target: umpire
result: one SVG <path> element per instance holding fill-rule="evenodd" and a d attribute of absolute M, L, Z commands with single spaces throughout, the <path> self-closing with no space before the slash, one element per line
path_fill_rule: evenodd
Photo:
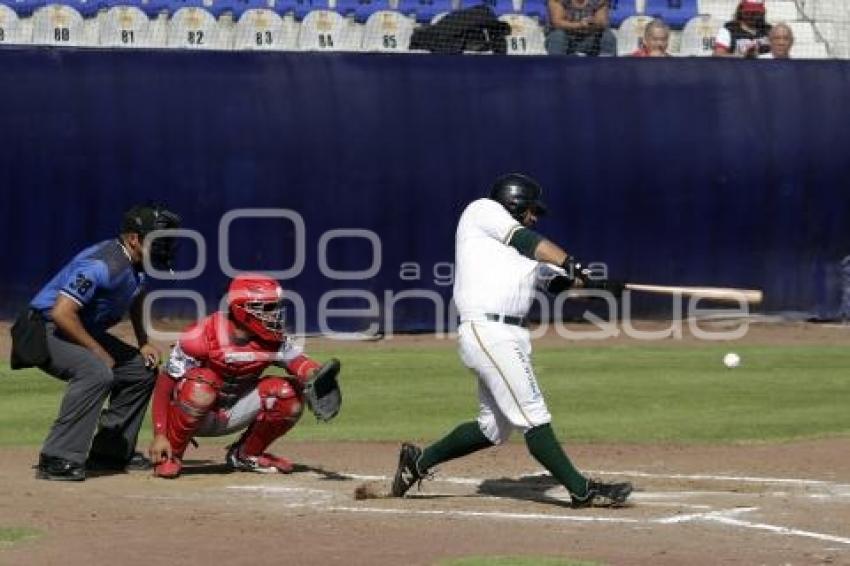
<path fill-rule="evenodd" d="M 155 269 L 170 269 L 174 253 L 174 239 L 166 237 L 149 238 L 154 230 L 179 228 L 180 216 L 157 206 L 135 206 L 125 214 L 120 235 L 87 248 L 78 254 L 43 287 L 16 321 L 12 329 L 13 341 L 12 368 L 37 367 L 68 384 L 56 418 L 42 447 L 36 477 L 41 479 L 80 481 L 85 479 L 86 469 L 109 470 L 144 469 L 151 464 L 134 450 L 138 434 L 155 382 L 155 371 L 161 353 L 148 341 L 142 314 L 142 301 L 145 282 L 144 257 Z M 132 347 L 106 331 L 129 313 L 139 348 Z M 108 407 L 102 407 L 108 396 Z"/>

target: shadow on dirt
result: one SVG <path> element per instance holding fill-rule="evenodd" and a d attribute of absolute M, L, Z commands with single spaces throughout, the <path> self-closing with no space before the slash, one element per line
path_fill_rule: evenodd
<path fill-rule="evenodd" d="M 515 499 L 555 505 L 563 507 L 570 507 L 569 502 L 547 495 L 546 492 L 552 488 L 560 485 L 553 477 L 547 474 L 524 476 L 517 478 L 501 478 L 484 480 L 479 486 L 477 491 L 478 495 L 485 495 L 495 497 Z"/>

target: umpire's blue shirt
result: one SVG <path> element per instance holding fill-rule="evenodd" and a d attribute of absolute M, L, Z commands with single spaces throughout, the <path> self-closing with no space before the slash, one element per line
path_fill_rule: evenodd
<path fill-rule="evenodd" d="M 105 330 L 119 322 L 128 311 L 133 301 L 140 292 L 144 283 L 144 273 L 136 271 L 128 254 L 118 239 L 111 239 L 94 245 L 84 250 L 76 256 L 55 276 L 45 285 L 30 303 L 31 308 L 41 311 L 46 320 L 51 320 L 50 312 L 60 293 L 71 299 L 80 305 L 79 317 L 89 332 Z"/>

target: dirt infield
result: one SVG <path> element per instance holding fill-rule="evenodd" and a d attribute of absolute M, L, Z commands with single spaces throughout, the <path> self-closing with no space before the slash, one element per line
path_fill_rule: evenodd
<path fill-rule="evenodd" d="M 433 564 L 443 558 L 473 555 L 563 556 L 615 564 L 850 564 L 850 438 L 780 444 L 726 447 L 583 445 L 569 447 L 576 461 L 600 477 L 629 478 L 639 486 L 632 505 L 626 508 L 573 510 L 564 504 L 566 492 L 540 473 L 521 445 L 512 444 L 442 466 L 437 477 L 404 501 L 390 498 L 354 500 L 355 487 L 366 481 L 386 486 L 395 465 L 397 446 L 388 444 L 281 443 L 278 448 L 301 464 L 292 475 L 227 474 L 222 466 L 223 447 L 207 444 L 189 455 L 192 467 L 177 481 L 160 480 L 143 473 L 100 476 L 78 484 L 34 480 L 31 468 L 37 449 L 4 449 L 0 467 L 0 527 L 29 527 L 41 531 L 43 536 L 0 547 L 1 564 L 254 564 L 258 562 L 304 564 Z"/>
<path fill-rule="evenodd" d="M 145 473 L 103 475 L 78 484 L 34 480 L 32 468 L 38 447 L 0 449 L 0 528 L 36 528 L 38 537 L 0 545 L 0 564 L 114 565 L 119 564 L 433 564 L 448 557 L 505 555 L 558 556 L 617 564 L 850 564 L 850 437 L 789 443 L 722 446 L 644 445 L 567 445 L 568 451 L 579 466 L 602 478 L 630 479 L 639 487 L 627 508 L 573 510 L 565 504 L 566 492 L 541 473 L 521 444 L 510 444 L 443 465 L 436 477 L 406 499 L 379 498 L 356 500 L 354 490 L 364 483 L 385 491 L 396 464 L 397 445 L 382 443 L 278 443 L 274 449 L 300 463 L 296 474 L 273 476 L 225 473 L 222 444 L 207 443 L 188 454 L 190 469 L 177 481 L 158 480 Z M 739 343 L 850 346 L 850 328 L 803 324 L 758 325 Z M 422 335 L 363 343 L 311 340 L 311 349 L 422 347 L 454 348 L 453 342 Z M 0 328 L 0 359 L 8 357 L 7 328 Z M 695 345 L 692 337 L 660 343 Z M 562 339 L 548 335 L 537 341 L 537 346 Z M 611 340 L 581 345 L 611 344 Z"/>

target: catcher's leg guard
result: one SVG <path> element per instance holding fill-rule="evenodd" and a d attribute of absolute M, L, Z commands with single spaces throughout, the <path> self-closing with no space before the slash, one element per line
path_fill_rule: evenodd
<path fill-rule="evenodd" d="M 185 450 L 203 418 L 214 406 L 222 381 L 221 377 L 213 371 L 206 368 L 193 368 L 188 371 L 185 376 L 176 386 L 173 401 L 169 408 L 166 435 L 171 445 L 174 458 L 181 458 Z"/>
<path fill-rule="evenodd" d="M 266 377 L 260 381 L 257 390 L 260 397 L 260 410 L 255 421 L 251 424 L 237 443 L 232 446 L 227 456 L 228 463 L 236 469 L 260 472 L 280 472 L 287 473 L 292 471 L 293 465 L 289 460 L 264 452 L 273 442 L 291 429 L 300 418 L 303 411 L 303 397 L 289 381 L 281 377 Z"/>

